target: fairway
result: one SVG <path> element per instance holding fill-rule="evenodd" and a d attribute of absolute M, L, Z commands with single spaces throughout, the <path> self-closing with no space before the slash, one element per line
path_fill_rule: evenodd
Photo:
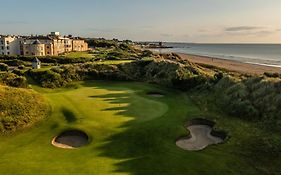
<path fill-rule="evenodd" d="M 28 129 L 4 136 L 0 136 L 0 175 L 20 174 L 24 175 L 37 174 L 47 175 L 57 174 L 61 175 L 78 174 L 104 175 L 110 174 L 154 175 L 211 174 L 209 175 L 257 174 L 256 170 L 252 168 L 240 157 L 234 154 L 235 146 L 235 139 L 219 145 L 210 146 L 205 150 L 197 152 L 186 151 L 176 147 L 175 140 L 187 134 L 184 123 L 189 120 L 205 114 L 196 106 L 190 100 L 185 93 L 173 90 L 161 88 L 157 86 L 140 83 L 129 83 L 115 82 L 93 81 L 77 83 L 73 88 L 50 90 L 38 88 L 34 88 L 43 94 L 51 106 L 52 111 L 49 117 L 45 120 Z M 84 131 L 89 137 L 89 144 L 77 149 L 70 150 L 54 147 L 51 143 L 52 139 L 62 132 L 71 129 L 78 129 Z M 160 98 L 147 95 L 148 93 L 158 91 L 166 95 Z M 226 123 L 227 128 L 234 128 L 235 120 L 232 124 Z M 239 136 L 239 130 L 234 131 L 233 135 Z M 240 127 L 246 130 L 247 126 Z"/>

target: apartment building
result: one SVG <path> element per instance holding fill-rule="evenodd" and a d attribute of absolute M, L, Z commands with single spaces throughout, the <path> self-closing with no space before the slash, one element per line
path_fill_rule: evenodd
<path fill-rule="evenodd" d="M 39 36 L 17 37 L 8 36 L 2 37 L 1 35 L 0 46 L 0 54 L 5 55 L 14 55 L 35 56 L 57 56 L 64 53 L 68 52 L 77 51 L 87 51 L 88 49 L 88 44 L 82 39 L 77 37 L 67 36 L 61 37 L 58 32 L 50 32 L 52 33 L 46 36 Z"/>
<path fill-rule="evenodd" d="M 78 37 L 74 38 L 72 38 L 72 50 L 75 51 L 83 51 L 88 50 L 88 43 L 87 43 L 82 39 Z"/>
<path fill-rule="evenodd" d="M 36 36 L 34 37 L 30 37 L 23 39 L 22 46 L 22 55 L 27 56 L 50 56 L 54 55 L 53 39 L 51 37 L 45 36 Z"/>
<path fill-rule="evenodd" d="M 21 53 L 21 45 L 20 47 L 21 41 L 21 37 L 17 36 L 0 36 L 0 55 L 20 55 Z"/>

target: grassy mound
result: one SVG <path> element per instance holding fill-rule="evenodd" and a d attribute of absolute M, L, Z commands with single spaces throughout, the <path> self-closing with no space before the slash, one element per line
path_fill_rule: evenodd
<path fill-rule="evenodd" d="M 281 94 L 281 82 L 279 78 L 272 79 L 261 77 L 252 77 L 241 80 L 235 80 L 230 77 L 224 77 L 214 86 L 214 90 L 212 94 L 216 95 L 215 96 L 215 101 L 217 105 L 221 107 L 224 111 L 232 116 L 235 116 L 248 121 L 261 122 L 261 127 L 266 127 L 270 130 L 281 131 Z"/>
<path fill-rule="evenodd" d="M 40 95 L 31 90 L 25 89 L 13 88 L 0 85 L 0 110 L 1 108 L 0 115 L 0 131 L 1 133 L 5 132 L 14 131 L 20 128 L 27 127 L 45 117 L 48 111 L 48 106 Z"/>

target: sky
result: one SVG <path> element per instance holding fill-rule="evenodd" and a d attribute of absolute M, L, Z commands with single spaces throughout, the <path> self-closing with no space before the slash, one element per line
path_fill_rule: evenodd
<path fill-rule="evenodd" d="M 97 37 L 125 39 L 130 39 L 136 41 L 160 41 L 183 42 L 214 43 L 281 43 L 281 0 L 0 0 L 0 34 L 18 34 L 22 35 L 35 34 L 47 34 L 53 31 L 58 31 L 64 34 L 71 34 L 84 37 Z"/>

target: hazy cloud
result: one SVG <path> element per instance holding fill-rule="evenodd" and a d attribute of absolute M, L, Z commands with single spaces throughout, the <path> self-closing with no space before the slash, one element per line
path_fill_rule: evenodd
<path fill-rule="evenodd" d="M 228 32 L 241 32 L 250 31 L 262 29 L 264 27 L 249 26 L 238 26 L 234 27 L 229 27 L 225 28 L 225 31 Z"/>
<path fill-rule="evenodd" d="M 280 29 L 269 28 L 267 27 L 249 26 L 237 26 L 235 27 L 227 27 L 223 29 L 223 33 L 226 35 L 243 35 L 248 36 L 268 36 L 273 34 L 279 31 L 281 31 Z"/>

